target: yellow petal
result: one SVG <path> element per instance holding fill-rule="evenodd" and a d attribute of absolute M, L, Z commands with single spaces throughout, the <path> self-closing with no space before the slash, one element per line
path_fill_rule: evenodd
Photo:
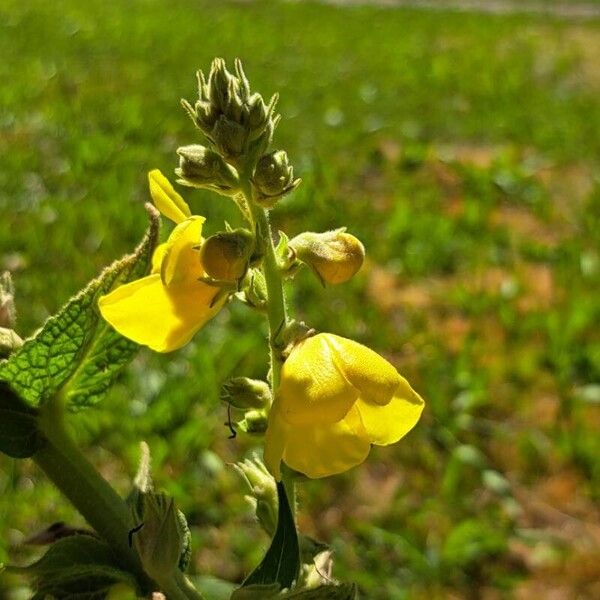
<path fill-rule="evenodd" d="M 395 391 L 403 380 L 394 367 L 382 357 L 372 350 L 352 340 L 331 334 L 321 334 L 315 337 L 323 336 L 331 348 L 333 356 L 339 369 L 353 386 L 358 390 L 360 396 L 364 401 L 379 405 L 386 405 L 392 398 Z"/>
<path fill-rule="evenodd" d="M 268 469 L 277 481 L 281 480 L 281 474 L 280 465 L 285 447 L 287 431 L 289 427 L 282 418 L 279 408 L 279 403 L 275 401 L 269 414 L 269 418 L 267 430 L 265 435 L 264 456 L 264 463 Z"/>
<path fill-rule="evenodd" d="M 362 421 L 369 437 L 370 442 L 379 445 L 387 445 L 395 443 L 407 434 L 417 423 L 424 407 L 424 401 L 410 386 L 405 379 L 401 378 L 401 382 L 391 401 L 384 406 L 379 405 L 359 399 L 356 406 L 361 415 Z"/>
<path fill-rule="evenodd" d="M 320 334 L 302 341 L 294 349 L 282 367 L 280 388 L 277 393 L 283 418 L 289 423 L 295 425 L 317 425 L 337 422 L 344 418 L 358 397 L 358 392 L 348 381 L 339 368 L 330 344 L 325 334 Z"/>
<path fill-rule="evenodd" d="M 188 205 L 176 191 L 168 180 L 157 168 L 148 173 L 150 192 L 154 203 L 157 209 L 166 217 L 178 224 L 192 215 Z"/>
<path fill-rule="evenodd" d="M 166 288 L 162 283 L 160 275 L 154 274 L 119 287 L 99 299 L 99 308 L 102 315 L 119 333 L 141 345 L 145 345 L 159 352 L 169 352 L 185 345 L 200 328 L 218 312 L 224 302 L 211 306 L 218 289 L 198 281 L 193 285 L 177 286 L 173 288 Z"/>
<path fill-rule="evenodd" d="M 160 273 L 161 267 L 162 262 L 167 248 L 167 243 L 162 243 L 157 246 L 154 251 L 152 258 L 152 268 L 151 273 Z"/>
<path fill-rule="evenodd" d="M 163 283 L 168 287 L 181 284 L 191 284 L 198 281 L 204 274 L 199 252 L 202 228 L 205 218 L 198 216 L 192 216 L 176 226 L 166 243 L 160 270 Z"/>
<path fill-rule="evenodd" d="M 290 426 L 287 432 L 283 454 L 283 461 L 293 469 L 302 473 L 311 478 L 319 478 L 341 473 L 363 462 L 368 455 L 370 448 L 370 442 L 357 409 L 352 408 L 343 420 L 333 424 L 301 427 L 295 426 Z"/>

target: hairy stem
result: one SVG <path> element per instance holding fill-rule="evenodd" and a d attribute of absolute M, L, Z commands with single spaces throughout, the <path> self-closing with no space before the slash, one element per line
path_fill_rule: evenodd
<path fill-rule="evenodd" d="M 281 348 L 278 343 L 278 335 L 288 323 L 288 317 L 282 276 L 278 266 L 273 237 L 267 211 L 255 202 L 252 195 L 252 188 L 248 179 L 243 186 L 243 192 L 248 202 L 256 229 L 257 243 L 264 255 L 262 268 L 266 283 L 268 299 L 267 306 L 267 315 L 269 326 L 271 381 L 272 394 L 274 399 L 280 382 L 280 375 L 283 362 Z M 284 472 L 283 481 L 293 514 L 295 514 L 295 487 L 293 479 L 286 468 Z"/>
<path fill-rule="evenodd" d="M 281 349 L 277 344 L 277 336 L 288 322 L 286 304 L 282 277 L 278 267 L 273 238 L 267 211 L 252 200 L 252 189 L 248 181 L 244 186 L 244 194 L 248 201 L 256 229 L 258 246 L 264 254 L 262 270 L 266 281 L 268 299 L 267 308 L 267 315 L 270 333 L 269 337 L 271 361 L 271 386 L 274 394 L 279 384 L 279 380 L 282 363 L 281 354 Z"/>
<path fill-rule="evenodd" d="M 63 408 L 58 400 L 52 400 L 41 408 L 39 416 L 39 426 L 46 439 L 46 443 L 32 458 L 48 477 L 104 540 L 108 542 L 123 567 L 135 575 L 139 582 L 146 591 L 153 591 L 153 584 L 144 571 L 136 553 L 129 545 L 129 532 L 132 527 L 129 510 L 125 502 L 85 457 L 65 429 Z"/>

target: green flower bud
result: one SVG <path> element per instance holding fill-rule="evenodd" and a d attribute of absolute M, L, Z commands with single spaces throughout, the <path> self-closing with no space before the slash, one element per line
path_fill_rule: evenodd
<path fill-rule="evenodd" d="M 150 577 L 159 581 L 170 577 L 175 571 L 179 569 L 180 559 L 186 549 L 186 534 L 179 514 L 172 499 L 163 494 L 149 492 L 141 495 L 134 510 L 135 521 L 143 526 L 134 534 L 133 539 L 144 569 Z"/>
<path fill-rule="evenodd" d="M 177 152 L 180 157 L 180 166 L 175 171 L 182 184 L 194 187 L 203 187 L 216 188 L 220 190 L 235 190 L 238 183 L 237 171 L 223 160 L 219 154 L 200 145 L 191 145 L 178 148 Z"/>
<path fill-rule="evenodd" d="M 247 132 L 242 125 L 221 115 L 217 120 L 210 134 L 210 138 L 214 143 L 217 150 L 228 160 L 234 160 L 240 157 L 244 152 L 247 139 Z"/>
<path fill-rule="evenodd" d="M 244 300 L 251 306 L 258 309 L 262 309 L 266 308 L 268 301 L 268 296 L 265 278 L 260 269 L 251 269 L 245 281 L 246 283 L 243 289 L 244 293 Z"/>
<path fill-rule="evenodd" d="M 182 99 L 182 104 L 196 125 L 206 136 L 213 147 L 228 161 L 236 165 L 249 162 L 251 164 L 268 149 L 272 139 L 273 132 L 279 117 L 274 114 L 277 96 L 273 96 L 268 105 L 258 93 L 252 94 L 246 77 L 239 60 L 235 62 L 235 74 L 229 72 L 223 59 L 214 59 L 207 80 L 202 72 L 198 72 L 198 101 L 193 105 Z"/>
<path fill-rule="evenodd" d="M 298 259 L 312 268 L 322 282 L 326 283 L 335 284 L 346 282 L 356 274 L 363 264 L 365 253 L 363 244 L 354 236 L 346 232 L 344 227 L 337 230 L 321 233 L 305 232 L 290 240 L 288 245 L 293 251 Z"/>
<path fill-rule="evenodd" d="M 261 157 L 257 164 L 253 177 L 253 181 L 255 188 L 258 193 L 258 202 L 266 206 L 272 206 L 281 197 L 296 188 L 300 184 L 300 179 L 294 179 L 292 166 L 290 166 L 286 151 L 275 151 Z"/>
<path fill-rule="evenodd" d="M 268 108 L 260 94 L 256 93 L 249 98 L 247 105 L 247 114 L 246 121 L 249 128 L 253 131 L 262 131 L 266 125 L 269 117 L 269 112 Z"/>
<path fill-rule="evenodd" d="M 259 522 L 267 534 L 272 536 L 276 530 L 278 509 L 278 503 L 276 486 L 275 481 L 259 458 L 255 457 L 252 460 L 248 459 L 234 464 L 234 468 L 242 477 L 248 486 L 250 493 L 246 498 L 254 507 Z"/>
<path fill-rule="evenodd" d="M 245 410 L 250 408 L 259 409 L 270 406 L 272 399 L 270 387 L 266 382 L 245 377 L 234 377 L 222 385 L 220 396 L 221 400 L 230 404 L 236 408 Z"/>
<path fill-rule="evenodd" d="M 236 110 L 237 104 L 241 113 L 241 99 L 238 95 L 239 84 L 236 78 L 227 70 L 225 60 L 218 58 L 213 60 L 208 79 L 208 92 L 209 98 L 214 106 L 218 107 L 222 113 L 228 116 L 233 116 L 231 112 Z"/>
<path fill-rule="evenodd" d="M 250 434 L 262 435 L 266 432 L 268 421 L 267 415 L 264 410 L 251 410 L 245 413 L 245 417 L 242 421 L 238 422 L 238 427 L 244 432 Z"/>
<path fill-rule="evenodd" d="M 218 281 L 236 281 L 242 278 L 247 271 L 249 262 L 255 246 L 254 236 L 247 230 L 240 228 L 232 231 L 220 232 L 206 239 L 200 248 L 200 259 L 207 275 Z"/>

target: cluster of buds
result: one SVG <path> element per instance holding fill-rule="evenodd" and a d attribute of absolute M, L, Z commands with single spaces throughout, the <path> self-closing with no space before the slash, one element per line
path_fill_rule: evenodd
<path fill-rule="evenodd" d="M 310 267 L 322 283 L 337 284 L 343 283 L 351 279 L 360 269 L 364 261 L 365 251 L 363 244 L 354 236 L 346 232 L 345 227 L 335 230 L 323 233 L 305 232 L 295 237 L 287 242 L 287 250 L 289 254 L 288 267 L 292 271 L 296 260 Z"/>
<path fill-rule="evenodd" d="M 214 59 L 208 77 L 201 71 L 197 73 L 199 98 L 194 105 L 182 99 L 183 106 L 208 141 L 208 146 L 192 145 L 179 148 L 180 165 L 176 172 L 182 185 L 209 189 L 225 195 L 236 197 L 240 193 L 238 173 L 242 170 L 251 174 L 254 199 L 264 207 L 271 208 L 281 197 L 295 189 L 300 184 L 300 179 L 294 179 L 292 167 L 285 151 L 269 151 L 274 131 L 280 117 L 274 113 L 278 95 L 273 96 L 267 105 L 260 94 L 252 92 L 239 60 L 235 60 L 235 73 L 229 73 L 223 59 Z"/>
<path fill-rule="evenodd" d="M 240 167 L 250 156 L 259 157 L 267 150 L 272 140 L 274 130 L 280 117 L 275 114 L 276 94 L 267 105 L 260 94 L 251 92 L 250 87 L 239 60 L 235 60 L 235 74 L 229 73 L 223 59 L 214 59 L 207 79 L 202 71 L 197 72 L 199 98 L 193 106 L 183 99 L 182 104 L 198 128 L 203 132 L 213 149 L 217 152 L 229 163 Z"/>

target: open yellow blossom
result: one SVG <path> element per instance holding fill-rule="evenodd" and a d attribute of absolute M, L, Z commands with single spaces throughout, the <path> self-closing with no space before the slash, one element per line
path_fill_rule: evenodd
<path fill-rule="evenodd" d="M 413 428 L 419 419 L 424 406 L 424 401 L 390 363 L 373 351 L 357 342 L 327 333 L 322 333 L 301 341 L 296 345 L 282 367 L 280 385 L 270 414 L 265 444 L 265 464 L 277 479 L 281 479 L 280 464 L 282 460 L 291 468 L 314 479 L 343 472 L 363 462 L 369 453 L 371 444 L 388 445 L 398 441 Z"/>
<path fill-rule="evenodd" d="M 125 337 L 159 352 L 170 352 L 186 344 L 201 327 L 218 312 L 224 302 L 224 298 L 215 302 L 219 289 L 200 280 L 204 273 L 199 254 L 204 217 L 192 215 L 188 206 L 159 170 L 149 172 L 150 191 L 155 205 L 163 215 L 175 222 L 176 226 L 165 243 L 157 247 L 153 256 L 152 271 L 150 275 L 119 287 L 99 299 L 98 305 L 103 318 Z"/>

